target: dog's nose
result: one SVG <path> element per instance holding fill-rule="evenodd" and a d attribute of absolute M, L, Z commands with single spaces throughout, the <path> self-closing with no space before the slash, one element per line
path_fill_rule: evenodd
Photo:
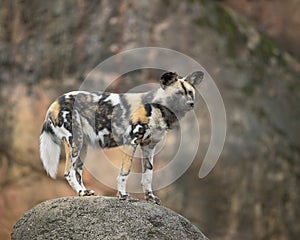
<path fill-rule="evenodd" d="M 190 101 L 186 103 L 188 104 L 187 105 L 192 108 L 194 107 L 194 102 Z"/>

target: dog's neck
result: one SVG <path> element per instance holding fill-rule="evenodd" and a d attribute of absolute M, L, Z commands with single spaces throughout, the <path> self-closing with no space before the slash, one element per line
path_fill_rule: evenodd
<path fill-rule="evenodd" d="M 152 90 L 144 94 L 143 100 L 142 100 L 144 104 L 150 104 L 154 107 L 159 109 L 161 112 L 164 119 L 168 126 L 168 128 L 173 128 L 177 126 L 180 119 L 185 116 L 186 112 L 181 111 L 177 109 L 173 102 L 171 98 L 167 97 L 166 98 L 166 94 L 163 89 L 159 88 L 158 89 Z"/>
<path fill-rule="evenodd" d="M 167 107 L 158 103 L 152 103 L 151 105 L 155 108 L 160 110 L 162 117 L 168 128 L 169 129 L 175 128 L 179 126 L 179 117 L 172 111 Z"/>

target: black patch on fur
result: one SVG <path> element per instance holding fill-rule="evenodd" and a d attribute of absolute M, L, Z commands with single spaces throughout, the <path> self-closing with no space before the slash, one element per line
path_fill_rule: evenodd
<path fill-rule="evenodd" d="M 95 115 L 95 129 L 96 133 L 106 128 L 110 133 L 111 131 L 111 127 L 112 115 L 114 108 L 110 100 L 108 101 L 105 100 L 110 96 L 110 93 L 102 93 L 102 96 L 98 103 L 97 109 Z"/>
<path fill-rule="evenodd" d="M 165 86 L 168 86 L 177 81 L 178 76 L 177 73 L 173 72 L 168 72 L 164 74 L 161 77 L 160 82 L 164 90 Z"/>
<path fill-rule="evenodd" d="M 180 82 L 186 96 L 188 94 L 187 91 L 186 87 L 184 86 L 183 82 Z"/>
<path fill-rule="evenodd" d="M 153 170 L 153 166 L 150 161 L 149 158 L 145 158 L 144 161 L 144 172 L 147 170 Z"/>
<path fill-rule="evenodd" d="M 83 116 L 93 128 L 96 133 L 95 124 L 95 116 L 97 107 L 97 103 L 94 102 L 90 100 L 88 102 L 89 94 L 87 94 L 79 93 L 78 95 L 77 93 L 76 99 L 75 108 L 81 116 Z"/>
<path fill-rule="evenodd" d="M 61 126 L 65 123 L 64 122 L 63 112 L 68 112 L 67 116 L 69 121 L 69 125 L 65 126 L 64 127 L 70 132 L 72 132 L 71 127 L 72 112 L 74 107 L 75 97 L 72 95 L 71 94 L 69 98 L 65 98 L 67 97 L 63 95 L 64 96 L 60 96 L 57 101 L 58 101 L 60 108 L 58 116 L 58 121 L 57 123 L 58 127 L 63 127 Z"/>
<path fill-rule="evenodd" d="M 82 184 L 82 179 L 80 174 L 77 170 L 76 173 L 76 178 L 79 184 Z"/>
<path fill-rule="evenodd" d="M 151 109 L 151 104 L 150 103 L 146 103 L 145 105 L 144 103 L 144 107 L 146 111 L 146 115 L 147 117 L 151 116 L 152 108 Z"/>
<path fill-rule="evenodd" d="M 119 145 L 115 140 L 112 134 L 110 133 L 111 134 L 104 135 L 103 138 L 103 143 L 100 139 L 99 142 L 99 144 L 101 148 L 109 148 L 119 146 Z"/>
<path fill-rule="evenodd" d="M 44 132 L 49 133 L 53 135 L 54 135 L 54 133 L 50 125 L 51 123 L 49 121 L 45 121 L 47 122 L 44 122 L 42 129 L 42 134 Z"/>
<path fill-rule="evenodd" d="M 73 141 L 73 137 L 71 136 L 70 135 L 67 141 L 69 142 L 70 145 Z"/>
<path fill-rule="evenodd" d="M 143 123 L 140 121 L 139 120 L 136 124 L 132 124 L 130 121 L 131 126 L 131 130 L 129 134 L 130 139 L 129 143 L 131 143 L 131 140 L 135 139 L 135 144 L 140 144 L 144 141 L 145 142 L 147 142 L 148 138 L 147 138 L 143 140 L 143 138 L 146 132 L 149 128 L 148 124 Z M 141 126 L 138 131 L 139 132 L 134 132 L 135 129 L 138 125 Z"/>
<path fill-rule="evenodd" d="M 103 130 L 103 129 L 107 129 L 109 133 L 103 136 L 103 143 L 100 139 L 99 141 L 99 145 L 103 148 L 110 147 L 115 147 L 119 145 L 116 141 L 112 133 L 112 121 L 114 121 L 118 118 L 113 118 L 113 114 L 115 113 L 115 108 L 118 108 L 119 105 L 113 106 L 111 100 L 107 101 L 106 99 L 110 96 L 110 93 L 105 92 L 101 94 L 101 97 L 97 104 L 95 115 L 95 120 L 94 124 L 96 133 Z"/>
<path fill-rule="evenodd" d="M 63 95 L 58 98 L 58 102 L 61 108 L 59 109 L 62 111 L 72 110 L 74 106 L 75 101 L 75 97 L 73 95 L 69 95 L 68 99 L 67 97 Z"/>
<path fill-rule="evenodd" d="M 67 120 L 67 121 L 63 123 L 65 124 L 63 124 L 65 129 L 67 129 L 71 134 L 72 132 L 72 124 L 71 120 Z"/>
<path fill-rule="evenodd" d="M 175 114 L 166 107 L 160 104 L 154 103 L 152 104 L 150 104 L 154 107 L 160 110 L 162 114 L 162 116 L 167 125 L 168 129 L 171 129 L 174 125 L 175 124 L 178 122 L 178 119 Z"/>

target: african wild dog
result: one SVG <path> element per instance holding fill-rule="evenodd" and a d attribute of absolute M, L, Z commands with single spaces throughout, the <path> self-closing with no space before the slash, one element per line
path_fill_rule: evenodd
<path fill-rule="evenodd" d="M 118 94 L 103 92 L 86 92 L 82 91 L 70 92 L 61 96 L 51 104 L 48 110 L 40 138 L 40 155 L 44 168 L 52 178 L 56 177 L 60 154 L 61 144 L 64 145 L 66 156 L 65 177 L 73 189 L 81 196 L 94 195 L 94 191 L 85 189 L 82 179 L 82 171 L 88 144 L 108 148 L 124 145 L 124 154 L 121 167 L 117 180 L 118 198 L 126 200 L 131 198 L 126 192 L 126 181 L 130 172 L 132 160 L 137 146 L 140 145 L 143 155 L 142 163 L 143 167 L 142 184 L 146 199 L 158 204 L 159 200 L 153 193 L 151 188 L 153 163 L 153 157 L 156 145 L 164 136 L 168 130 L 175 126 L 178 122 L 194 105 L 195 91 L 194 86 L 202 81 L 204 75 L 202 71 L 197 71 L 185 77 L 181 77 L 175 73 L 169 72 L 162 75 L 159 88 L 145 93 Z"/>

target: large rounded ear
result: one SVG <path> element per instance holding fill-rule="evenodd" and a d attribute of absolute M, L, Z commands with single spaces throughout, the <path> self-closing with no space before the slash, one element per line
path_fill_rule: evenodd
<path fill-rule="evenodd" d="M 161 77 L 160 82 L 162 88 L 165 89 L 165 88 L 178 80 L 178 76 L 177 73 L 173 72 L 166 72 L 168 73 L 164 73 Z"/>
<path fill-rule="evenodd" d="M 204 75 L 205 74 L 201 71 L 196 71 L 186 77 L 185 81 L 189 82 L 190 84 L 195 85 L 200 84 L 203 79 Z"/>

